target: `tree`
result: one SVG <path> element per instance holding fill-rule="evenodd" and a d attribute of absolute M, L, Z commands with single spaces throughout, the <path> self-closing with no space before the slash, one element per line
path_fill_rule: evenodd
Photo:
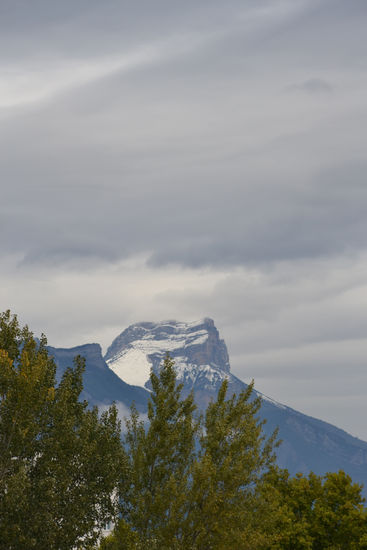
<path fill-rule="evenodd" d="M 264 508 L 259 505 L 256 490 L 257 484 L 274 461 L 273 450 L 275 435 L 266 442 L 262 434 L 262 423 L 256 417 L 261 400 L 252 398 L 252 385 L 238 396 L 227 399 L 227 382 L 223 383 L 216 401 L 209 405 L 204 420 L 194 418 L 195 407 L 192 395 L 183 400 L 181 394 L 182 385 L 177 385 L 173 361 L 167 356 L 158 375 L 151 371 L 152 392 L 148 410 L 148 427 L 146 428 L 134 408 L 127 424 L 126 444 L 129 457 L 129 474 L 120 486 L 121 508 L 121 520 L 113 536 L 102 544 L 102 549 L 109 550 L 158 548 L 162 550 L 186 549 L 201 550 L 228 548 L 245 549 L 259 547 L 260 529 L 255 533 L 257 511 L 261 510 L 263 522 L 265 517 Z"/>
<path fill-rule="evenodd" d="M 277 434 L 266 440 L 262 433 L 263 421 L 259 421 L 257 415 L 261 406 L 260 398 L 253 398 L 253 383 L 237 396 L 227 397 L 228 382 L 224 381 L 219 391 L 216 401 L 209 404 L 205 416 L 204 428 L 200 438 L 200 449 L 196 460 L 193 464 L 192 483 L 190 494 L 190 509 L 187 519 L 185 546 L 197 550 L 217 550 L 231 548 L 239 550 L 261 548 L 264 541 L 264 529 L 269 508 L 264 501 L 259 500 L 258 487 L 264 475 L 276 460 L 273 450 Z"/>
<path fill-rule="evenodd" d="M 136 537 L 133 548 L 172 549 L 179 547 L 182 536 L 182 518 L 185 517 L 188 500 L 187 490 L 191 473 L 191 468 L 194 458 L 195 436 L 198 426 L 193 416 L 195 408 L 192 394 L 182 401 L 180 397 L 182 385 L 176 385 L 176 376 L 172 361 L 167 354 L 158 377 L 151 371 L 152 394 L 148 407 L 148 417 L 149 425 L 147 430 L 133 407 L 131 416 L 127 423 L 126 445 L 129 458 L 129 474 L 120 486 L 121 508 L 121 520 L 119 528 L 124 534 L 125 542 L 120 539 L 122 543 L 127 544 L 127 533 L 130 529 L 130 537 Z"/>
<path fill-rule="evenodd" d="M 288 550 L 360 550 L 367 547 L 367 514 L 364 504 L 365 500 L 361 494 L 361 486 L 352 482 L 351 478 L 342 471 L 335 473 L 328 473 L 324 476 L 319 476 L 311 472 L 308 476 L 298 474 L 292 478 L 286 470 L 279 470 L 269 475 L 269 488 L 275 495 L 283 513 L 276 518 L 280 521 L 273 531 L 278 533 L 268 548 Z"/>
<path fill-rule="evenodd" d="M 323 478 L 322 491 L 320 496 L 315 502 L 312 515 L 311 530 L 314 539 L 313 550 L 341 549 L 358 549 L 367 548 L 367 514 L 364 505 L 365 500 L 361 495 L 361 486 L 352 482 L 351 478 L 342 471 L 332 473 L 327 473 Z"/>
<path fill-rule="evenodd" d="M 125 459 L 120 440 L 120 425 L 114 405 L 100 416 L 97 409 L 88 409 L 88 402 L 79 402 L 85 361 L 80 357 L 75 358 L 75 366 L 66 370 L 59 384 L 56 383 L 56 365 L 48 353 L 44 335 L 38 343 L 27 327 L 21 328 L 16 317 L 8 311 L 0 315 L 0 547 L 9 550 L 57 550 L 92 547 L 105 523 L 116 516 L 114 490 L 124 468 Z"/>

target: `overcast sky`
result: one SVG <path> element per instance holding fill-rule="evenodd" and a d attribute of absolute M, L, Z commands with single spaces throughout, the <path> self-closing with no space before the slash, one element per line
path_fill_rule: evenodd
<path fill-rule="evenodd" d="M 0 0 L 0 252 L 0 309 L 11 309 L 37 333 L 45 332 L 51 345 L 65 347 L 95 341 L 105 347 L 132 322 L 168 319 L 191 320 L 211 316 L 228 346 L 233 373 L 246 381 L 254 377 L 258 390 L 301 411 L 324 419 L 367 441 L 367 70 L 367 4 L 365 0 L 144 0 L 31 0 Z"/>

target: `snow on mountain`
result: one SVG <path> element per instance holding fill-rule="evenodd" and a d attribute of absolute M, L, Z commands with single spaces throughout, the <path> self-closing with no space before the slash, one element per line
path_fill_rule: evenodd
<path fill-rule="evenodd" d="M 115 339 L 106 354 L 105 361 L 113 372 L 126 383 L 150 390 L 150 370 L 157 372 L 167 352 L 173 358 L 178 381 L 183 383 L 183 396 L 194 390 L 195 400 L 200 409 L 205 409 L 211 399 L 215 398 L 218 391 L 223 381 L 227 378 L 229 387 L 228 394 L 238 393 L 246 388 L 246 384 L 231 374 L 228 353 L 224 340 L 221 339 L 212 319 L 207 318 L 194 322 L 165 321 L 158 323 L 138 323 L 130 326 Z M 273 406 L 284 407 L 272 400 Z M 271 399 L 264 396 L 265 401 Z"/>
<path fill-rule="evenodd" d="M 148 379 L 149 379 L 151 364 L 144 349 L 136 349 L 133 347 L 122 352 L 109 361 L 106 361 L 111 370 L 120 378 L 130 385 L 140 386 L 144 387 Z"/>
<path fill-rule="evenodd" d="M 121 379 L 130 384 L 149 388 L 149 379 L 150 369 L 157 371 L 167 351 L 174 360 L 178 380 L 184 383 L 186 390 L 210 390 L 217 389 L 225 378 L 234 379 L 230 372 L 228 353 L 224 341 L 219 338 L 219 334 L 212 320 L 207 318 L 199 321 L 186 323 L 174 321 L 166 321 L 159 323 L 139 323 L 132 325 L 117 337 L 108 350 L 105 359 L 108 365 Z"/>

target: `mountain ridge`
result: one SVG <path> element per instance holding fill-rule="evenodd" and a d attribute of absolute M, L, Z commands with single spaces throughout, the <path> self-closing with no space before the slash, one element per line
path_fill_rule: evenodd
<path fill-rule="evenodd" d="M 72 366 L 74 358 L 79 355 L 85 358 L 86 366 L 83 378 L 83 390 L 81 396 L 82 399 L 86 399 L 91 405 L 108 405 L 113 402 L 130 403 L 134 402 L 137 408 L 141 412 L 145 412 L 149 396 L 149 392 L 140 387 L 136 387 L 128 384 L 119 378 L 107 365 L 103 358 L 101 344 L 93 343 L 67 348 L 56 348 L 48 346 L 49 353 L 54 357 L 57 367 L 57 378 L 59 381 L 66 368 Z"/>

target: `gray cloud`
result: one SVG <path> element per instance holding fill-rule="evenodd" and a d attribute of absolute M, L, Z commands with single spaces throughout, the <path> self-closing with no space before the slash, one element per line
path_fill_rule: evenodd
<path fill-rule="evenodd" d="M 287 86 L 286 90 L 290 92 L 305 92 L 313 95 L 315 94 L 319 95 L 320 94 L 330 94 L 333 90 L 333 86 L 325 80 L 318 78 L 310 78 L 299 84 L 294 84 Z"/>
<path fill-rule="evenodd" d="M 116 261 L 137 253 L 147 253 L 153 266 L 172 262 L 192 266 L 223 264 L 242 265 L 336 254 L 365 248 L 364 188 L 360 186 L 364 172 L 362 100 L 350 92 L 320 111 L 296 98 L 293 102 L 276 96 L 279 69 L 285 73 L 297 70 L 288 59 L 285 67 L 280 63 L 284 50 L 283 42 L 294 27 L 307 28 L 312 12 L 302 19 L 302 10 L 293 12 L 289 3 L 280 4 L 277 11 L 267 3 L 249 16 L 263 41 L 259 44 L 257 32 L 234 23 L 234 13 L 239 13 L 239 5 L 233 3 L 219 33 L 218 5 L 213 7 L 215 33 L 209 34 L 210 23 L 206 22 L 206 36 L 189 49 L 173 38 L 174 30 L 193 36 L 192 21 L 173 9 L 169 16 L 177 18 L 177 25 L 168 36 L 168 47 L 145 64 L 144 59 L 127 71 L 114 68 L 109 76 L 93 68 L 91 79 L 74 87 L 72 77 L 78 71 L 71 65 L 70 89 L 61 88 L 61 96 L 51 89 L 49 99 L 15 111 L 3 120 L 1 137 L 4 190 L 2 205 L 2 219 L 12 233 L 3 232 L 3 247 L 24 255 L 24 262 L 64 263 L 80 257 L 82 267 L 86 257 L 93 261 Z M 68 24 L 87 32 L 76 14 L 67 13 Z M 81 19 L 91 17 L 98 6 L 81 4 Z M 270 67 L 273 61 L 277 72 L 261 75 L 255 73 L 261 65 Z M 252 58 L 241 39 L 241 30 L 255 50 Z M 58 11 L 50 13 L 61 26 L 65 23 Z M 198 25 L 204 25 L 204 12 L 198 7 Z M 311 88 L 322 79 L 301 85 Z M 49 20 L 37 23 L 48 29 Z"/>

